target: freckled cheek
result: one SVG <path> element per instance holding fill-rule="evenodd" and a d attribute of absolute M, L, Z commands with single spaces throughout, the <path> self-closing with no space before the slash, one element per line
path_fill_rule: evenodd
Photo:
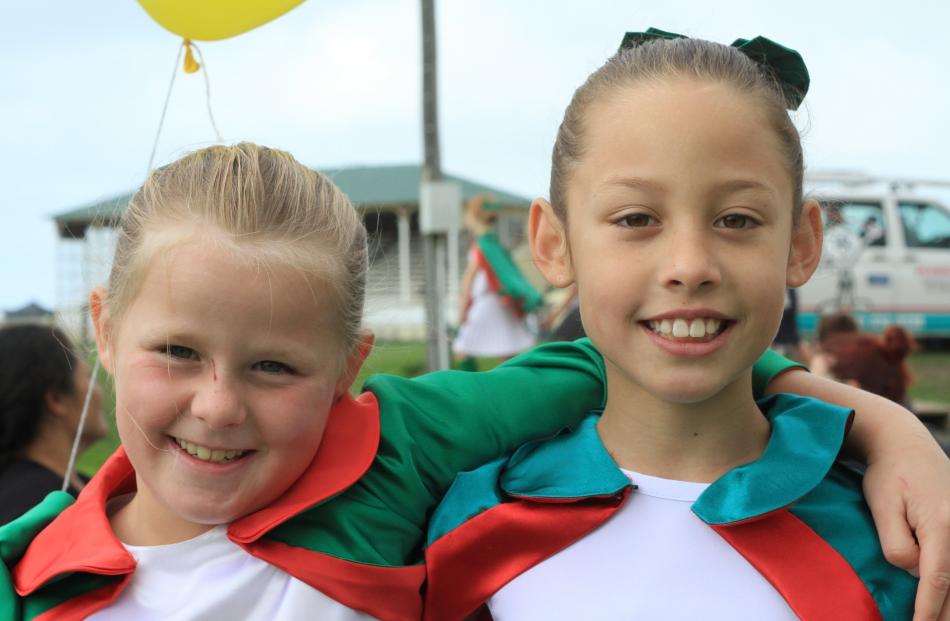
<path fill-rule="evenodd" d="M 267 435 L 271 444 L 286 444 L 318 442 L 322 435 L 333 402 L 333 385 L 287 387 L 282 390 L 263 394 L 254 400 L 253 409 L 257 414 L 258 424 L 263 427 L 262 432 Z"/>
<path fill-rule="evenodd" d="M 166 367 L 130 365 L 121 369 L 116 381 L 117 414 L 132 413 L 136 416 L 139 423 L 146 422 L 141 418 L 172 416 L 186 408 L 190 392 L 187 383 L 175 380 Z"/>

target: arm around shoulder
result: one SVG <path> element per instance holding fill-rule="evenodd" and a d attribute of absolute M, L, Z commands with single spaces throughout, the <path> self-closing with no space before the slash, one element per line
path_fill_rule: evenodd
<path fill-rule="evenodd" d="M 864 480 L 864 492 L 873 516 L 885 555 L 888 561 L 921 577 L 915 608 L 915 621 L 926 619 L 950 620 L 950 604 L 947 600 L 950 587 L 950 461 L 928 430 L 912 413 L 896 403 L 859 389 L 807 373 L 791 372 L 778 376 L 768 387 L 768 392 L 793 392 L 814 397 L 855 409 L 854 423 L 846 444 L 847 451 L 868 464 Z"/>

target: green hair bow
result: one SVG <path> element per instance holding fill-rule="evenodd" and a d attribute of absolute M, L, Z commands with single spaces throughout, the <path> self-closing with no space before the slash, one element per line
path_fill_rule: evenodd
<path fill-rule="evenodd" d="M 767 68 L 776 78 L 780 84 L 790 109 L 797 110 L 808 91 L 810 80 L 807 68 L 801 55 L 796 51 L 781 45 L 763 36 L 758 36 L 752 39 L 737 39 L 731 45 L 759 64 Z M 680 34 L 668 32 L 651 27 L 645 32 L 626 32 L 620 47 L 621 50 L 636 47 L 650 40 L 665 39 L 667 40 L 689 38 Z"/>

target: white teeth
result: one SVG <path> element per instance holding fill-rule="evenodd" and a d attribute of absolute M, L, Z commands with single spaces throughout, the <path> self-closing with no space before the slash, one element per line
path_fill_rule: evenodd
<path fill-rule="evenodd" d="M 219 463 L 223 463 L 244 455 L 247 451 L 236 450 L 213 449 L 176 438 L 175 439 L 176 443 L 184 450 L 193 456 L 201 460 Z"/>
<path fill-rule="evenodd" d="M 676 339 L 683 338 L 703 338 L 716 335 L 720 330 L 722 324 L 721 320 L 713 318 L 696 318 L 692 319 L 676 318 L 674 319 L 651 320 L 648 325 L 655 332 L 663 336 Z"/>

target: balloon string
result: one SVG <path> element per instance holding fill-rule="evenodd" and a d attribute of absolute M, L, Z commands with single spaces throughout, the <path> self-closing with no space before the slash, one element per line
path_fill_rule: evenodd
<path fill-rule="evenodd" d="M 100 365 L 98 355 L 94 363 L 84 400 L 83 407 L 71 451 L 66 471 L 61 490 L 66 491 L 69 485 L 78 453 L 79 446 L 91 402 L 91 398 L 96 385 L 97 376 Z"/>
<path fill-rule="evenodd" d="M 171 96 L 179 64 L 185 45 L 184 41 L 179 48 L 177 56 L 174 64 L 171 78 L 161 114 L 146 172 L 146 177 L 150 174 L 154 161 L 161 133 L 163 127 Z"/>
<path fill-rule="evenodd" d="M 198 45 L 190 41 L 191 46 L 197 53 L 200 65 L 203 69 L 203 75 L 205 84 L 206 98 L 206 105 L 209 118 L 218 143 L 224 142 L 222 136 L 218 128 L 213 114 L 211 102 L 211 92 L 208 71 L 208 65 L 204 60 L 203 55 Z"/>

